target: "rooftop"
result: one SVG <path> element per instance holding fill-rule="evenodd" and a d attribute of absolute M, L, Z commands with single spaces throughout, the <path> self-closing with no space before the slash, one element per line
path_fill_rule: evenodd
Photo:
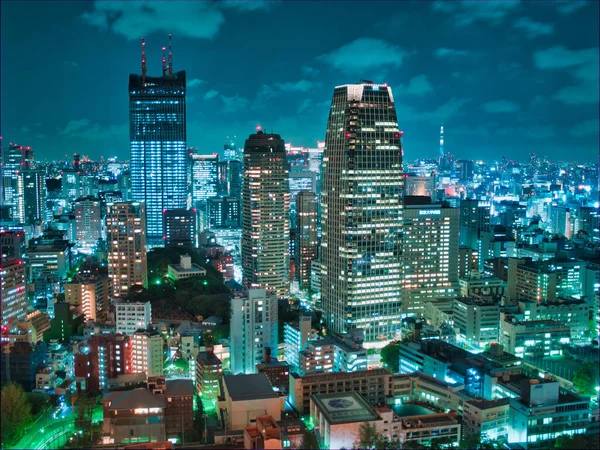
<path fill-rule="evenodd" d="M 470 404 L 478 408 L 483 410 L 490 409 L 510 404 L 510 398 L 502 398 L 500 399 L 491 400 L 481 399 L 472 399 L 464 402 Z"/>
<path fill-rule="evenodd" d="M 193 384 L 192 380 L 182 379 L 176 379 L 174 380 L 168 380 L 166 383 L 166 390 L 164 394 L 167 397 L 193 396 L 194 392 Z"/>
<path fill-rule="evenodd" d="M 311 396 L 311 400 L 326 418 L 330 424 L 339 424 L 380 420 L 380 417 L 361 395 L 355 392 L 347 393 L 316 394 Z"/>
<path fill-rule="evenodd" d="M 165 399 L 154 394 L 150 391 L 144 388 L 138 388 L 133 390 L 123 391 L 115 391 L 105 394 L 102 399 L 102 402 L 110 402 L 109 410 L 129 410 L 139 408 L 165 408 Z"/>
<path fill-rule="evenodd" d="M 278 394 L 274 392 L 270 382 L 264 373 L 259 373 L 257 374 L 251 374 L 227 375 L 223 377 L 227 392 L 233 401 L 238 401 L 273 398 L 277 398 Z"/>

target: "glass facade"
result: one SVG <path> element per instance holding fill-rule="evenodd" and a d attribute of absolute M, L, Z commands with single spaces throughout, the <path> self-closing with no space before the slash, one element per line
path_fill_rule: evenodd
<path fill-rule="evenodd" d="M 217 187 L 219 179 L 218 175 L 219 161 L 219 156 L 216 154 L 206 155 L 191 153 L 192 163 L 192 197 L 195 205 L 205 204 L 207 199 L 212 198 L 217 196 Z"/>
<path fill-rule="evenodd" d="M 147 236 L 148 244 L 154 246 L 162 245 L 164 233 L 163 210 L 168 209 L 186 208 L 188 204 L 188 194 L 186 136 L 186 82 L 185 71 L 181 71 L 170 77 L 144 77 L 131 74 L 129 79 L 130 109 L 131 180 L 132 200 L 146 203 Z"/>
<path fill-rule="evenodd" d="M 391 88 L 386 85 L 365 83 L 335 87 L 328 123 L 323 162 L 322 217 L 322 258 L 321 269 L 324 318 L 332 331 L 341 333 L 355 327 L 364 329 L 366 342 L 383 344 L 394 337 L 399 330 L 401 318 L 401 272 L 400 261 L 402 241 L 403 206 L 403 177 L 401 140 Z"/>

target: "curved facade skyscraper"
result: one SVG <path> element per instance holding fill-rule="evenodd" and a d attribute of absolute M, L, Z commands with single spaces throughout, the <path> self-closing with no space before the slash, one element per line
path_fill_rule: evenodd
<path fill-rule="evenodd" d="M 244 165 L 242 201 L 242 258 L 243 282 L 245 286 L 263 288 L 279 297 L 289 296 L 289 201 L 288 172 L 286 162 L 284 142 L 278 134 L 266 134 L 259 130 L 257 134 L 253 134 L 246 140 L 243 154 Z"/>
<path fill-rule="evenodd" d="M 366 342 L 382 344 L 396 336 L 401 320 L 401 263 L 403 204 L 403 180 L 401 134 L 399 130 L 391 87 L 368 82 L 358 84 L 339 86 L 335 88 L 329 116 L 322 169 L 323 184 L 322 195 L 322 232 L 321 289 L 324 318 L 331 331 L 346 332 L 353 328 L 364 328 Z"/>

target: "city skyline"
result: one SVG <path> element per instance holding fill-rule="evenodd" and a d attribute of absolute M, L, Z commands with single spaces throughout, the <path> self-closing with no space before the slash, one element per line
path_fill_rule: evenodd
<path fill-rule="evenodd" d="M 4 140 L 33 147 L 39 160 L 53 160 L 75 152 L 94 158 L 116 156 L 123 160 L 129 156 L 126 73 L 140 74 L 140 37 L 145 37 L 147 45 L 148 76 L 160 76 L 161 47 L 168 44 L 168 34 L 173 33 L 173 69 L 188 71 L 188 145 L 199 147 L 201 153 L 221 152 L 226 136 L 245 136 L 258 124 L 285 137 L 288 143 L 310 147 L 325 138 L 327 115 L 334 86 L 366 79 L 390 85 L 395 91 L 400 129 L 404 131 L 405 161 L 438 155 L 439 126 L 444 122 L 446 151 L 466 159 L 488 159 L 505 155 L 510 159 L 525 159 L 529 151 L 555 158 L 563 157 L 565 147 L 573 157 L 582 160 L 596 159 L 598 147 L 598 4 L 594 2 L 454 2 L 450 3 L 416 2 L 351 3 L 344 9 L 341 2 L 269 2 L 173 3 L 149 2 L 143 10 L 140 3 L 110 2 L 2 3 L 2 64 L 15 69 L 3 73 L 2 108 L 12 113 L 3 115 L 2 126 Z M 371 15 L 370 24 L 360 33 L 355 32 L 352 17 Z M 32 39 L 7 45 L 10 34 L 26 34 Z M 264 63 L 250 72 L 244 67 L 254 67 L 257 54 Z M 325 36 L 335 26 L 336 37 Z M 303 31 L 308 22 L 311 33 Z"/>

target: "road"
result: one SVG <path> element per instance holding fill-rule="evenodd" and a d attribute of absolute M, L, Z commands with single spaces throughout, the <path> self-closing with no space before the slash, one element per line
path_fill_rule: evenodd
<path fill-rule="evenodd" d="M 26 433 L 13 448 L 18 449 L 51 448 L 43 446 L 57 436 L 55 434 L 62 433 L 62 429 L 73 428 L 74 415 L 71 407 L 60 407 L 58 408 L 50 409 L 45 413 L 35 422 L 31 426 Z"/>

